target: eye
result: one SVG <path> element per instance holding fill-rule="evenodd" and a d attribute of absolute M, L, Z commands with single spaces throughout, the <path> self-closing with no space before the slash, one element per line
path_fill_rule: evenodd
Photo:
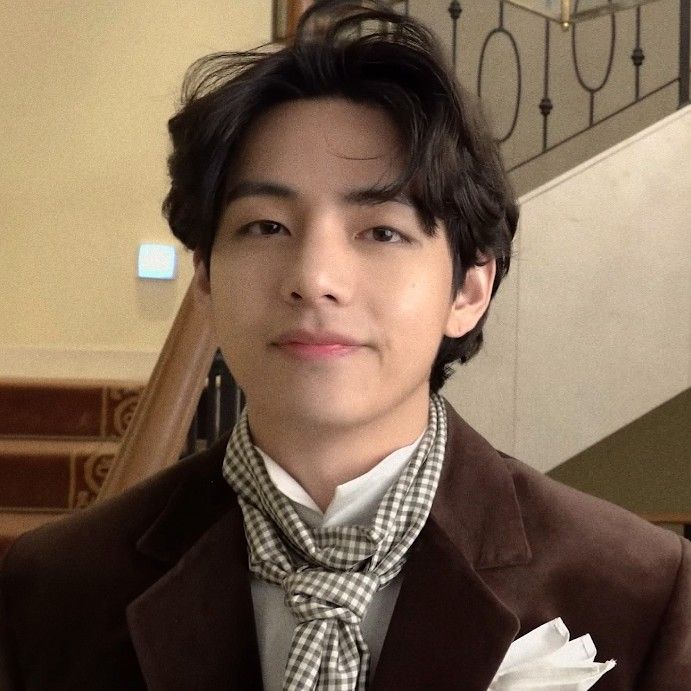
<path fill-rule="evenodd" d="M 246 235 L 257 235 L 262 236 L 273 235 L 279 232 L 282 229 L 286 228 L 280 223 L 268 220 L 258 220 L 250 223 L 246 224 L 239 229 L 239 234 Z"/>
<path fill-rule="evenodd" d="M 408 239 L 400 232 L 392 228 L 385 226 L 380 226 L 369 229 L 366 233 L 371 233 L 376 240 L 382 244 L 395 244 L 401 242 L 408 242 Z"/>

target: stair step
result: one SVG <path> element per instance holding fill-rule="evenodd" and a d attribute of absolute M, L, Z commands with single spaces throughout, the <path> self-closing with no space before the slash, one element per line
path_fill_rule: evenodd
<path fill-rule="evenodd" d="M 129 382 L 103 382 L 2 380 L 0 384 L 0 437 L 27 437 L 118 438 L 122 437 L 131 419 L 143 388 L 141 384 Z"/>
<path fill-rule="evenodd" d="M 0 439 L 0 511 L 20 511 L 31 510 L 54 511 L 69 511 L 87 506 L 92 503 L 119 448 L 119 441 L 93 440 Z"/>
<path fill-rule="evenodd" d="M 18 535 L 93 503 L 116 454 L 144 387 L 140 382 L 123 382 L 56 380 L 23 380 L 1 379 L 0 384 L 0 559 Z"/>

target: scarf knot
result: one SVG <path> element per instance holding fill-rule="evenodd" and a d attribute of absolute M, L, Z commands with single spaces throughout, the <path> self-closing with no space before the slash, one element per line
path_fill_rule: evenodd
<path fill-rule="evenodd" d="M 285 602 L 300 623 L 321 619 L 336 619 L 348 624 L 359 625 L 363 618 L 374 594 L 379 586 L 379 579 L 376 575 L 367 573 L 330 572 L 320 568 L 308 568 L 303 570 L 287 574 L 281 583 L 285 593 Z"/>

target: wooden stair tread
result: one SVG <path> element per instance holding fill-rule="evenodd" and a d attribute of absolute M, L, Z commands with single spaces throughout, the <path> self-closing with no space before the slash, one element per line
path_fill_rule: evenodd
<path fill-rule="evenodd" d="M 117 438 L 122 437 L 131 419 L 143 389 L 142 385 L 129 382 L 116 382 L 34 381 L 0 380 L 0 437 L 18 437 L 55 436 L 106 438 Z"/>
<path fill-rule="evenodd" d="M 19 439 L 0 439 L 0 511 L 68 511 L 89 506 L 95 498 L 119 447 L 119 442 L 105 440 Z"/>

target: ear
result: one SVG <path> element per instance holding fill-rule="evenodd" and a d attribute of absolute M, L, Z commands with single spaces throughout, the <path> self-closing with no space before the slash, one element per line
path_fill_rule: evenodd
<path fill-rule="evenodd" d="M 482 260 L 487 262 L 480 266 L 474 265 L 467 269 L 463 287 L 458 292 L 451 307 L 444 334 L 452 338 L 459 338 L 473 329 L 484 314 L 489 304 L 496 271 L 496 261 L 494 257 Z"/>
<path fill-rule="evenodd" d="M 204 293 L 208 295 L 211 291 L 209 276 L 203 258 L 202 250 L 199 248 L 195 248 L 193 254 L 193 259 L 195 270 L 194 282 L 195 281 L 198 288 Z"/>

